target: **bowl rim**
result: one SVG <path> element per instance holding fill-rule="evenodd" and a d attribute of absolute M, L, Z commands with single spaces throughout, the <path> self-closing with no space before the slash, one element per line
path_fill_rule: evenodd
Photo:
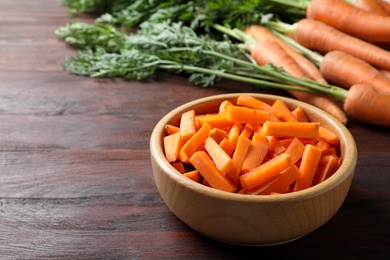
<path fill-rule="evenodd" d="M 176 183 L 194 191 L 199 192 L 210 197 L 239 202 L 243 201 L 257 203 L 269 203 L 277 201 L 290 201 L 305 198 L 311 198 L 319 195 L 332 189 L 351 175 L 354 171 L 357 160 L 357 149 L 355 141 L 352 135 L 345 125 L 326 112 L 310 104 L 292 98 L 270 94 L 242 92 L 244 93 L 233 93 L 213 95 L 193 100 L 183 104 L 175 108 L 169 112 L 157 123 L 152 132 L 150 140 L 150 151 L 151 155 L 157 162 L 165 174 L 174 179 Z M 301 106 L 305 109 L 311 109 L 329 122 L 326 122 L 336 128 L 342 137 L 345 147 L 345 154 L 343 154 L 343 160 L 338 170 L 333 175 L 323 182 L 309 188 L 302 190 L 284 194 L 268 195 L 256 195 L 233 193 L 223 191 L 195 182 L 184 176 L 173 167 L 165 158 L 162 141 L 165 131 L 165 125 L 169 122 L 176 116 L 194 106 L 216 100 L 231 99 L 243 94 L 247 94 L 260 99 L 279 99 L 295 106 Z"/>

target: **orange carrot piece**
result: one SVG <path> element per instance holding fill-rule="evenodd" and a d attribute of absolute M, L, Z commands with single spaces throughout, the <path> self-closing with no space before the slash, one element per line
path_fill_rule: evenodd
<path fill-rule="evenodd" d="M 280 174 L 280 176 L 271 183 L 267 188 L 263 190 L 259 193 L 264 195 L 266 194 L 270 194 L 271 192 L 284 193 L 288 192 L 288 190 L 291 184 L 293 184 L 296 179 L 301 175 L 301 171 L 294 165 L 288 169 Z"/>
<path fill-rule="evenodd" d="M 332 145 L 323 139 L 320 139 L 316 144 L 317 147 L 323 151 L 332 147 Z"/>
<path fill-rule="evenodd" d="M 196 119 L 199 123 L 201 127 L 204 123 L 208 123 L 211 126 L 217 128 L 225 130 L 232 126 L 233 124 L 233 122 L 228 121 L 227 118 L 227 113 L 225 112 L 219 112 L 221 113 L 207 114 L 201 115 L 197 115 Z"/>
<path fill-rule="evenodd" d="M 266 162 L 258 167 L 251 170 L 243 174 L 239 178 L 240 182 L 243 188 L 251 189 L 270 179 L 280 173 L 286 170 L 292 166 L 291 161 L 291 155 L 284 153 Z"/>
<path fill-rule="evenodd" d="M 293 115 L 291 111 L 287 106 L 282 100 L 276 100 L 272 106 L 277 112 L 274 113 L 275 116 L 285 122 L 296 122 L 298 121 L 296 117 Z M 278 114 L 275 114 L 276 113 Z"/>
<path fill-rule="evenodd" d="M 183 141 L 182 141 L 180 132 L 178 132 L 173 134 L 165 136 L 163 139 L 164 149 L 165 155 L 169 163 L 170 162 L 174 162 L 178 159 L 179 153 L 183 145 Z"/>
<path fill-rule="evenodd" d="M 232 159 L 231 158 L 215 141 L 215 140 L 210 137 L 207 137 L 205 141 L 205 148 L 208 153 L 214 162 L 217 168 L 221 173 L 225 175 L 231 170 L 234 168 L 234 164 Z"/>
<path fill-rule="evenodd" d="M 251 144 L 251 140 L 242 136 L 239 136 L 236 147 L 235 151 L 232 158 L 235 166 L 233 170 L 230 171 L 227 175 L 227 176 L 237 187 L 238 183 L 238 178 L 241 172 L 241 169 L 249 148 Z"/>
<path fill-rule="evenodd" d="M 191 171 L 183 173 L 183 177 L 184 176 L 196 182 L 199 182 L 200 177 L 199 176 L 199 172 L 196 170 L 192 170 L 194 171 Z"/>
<path fill-rule="evenodd" d="M 255 109 L 260 110 L 269 111 L 267 112 L 274 113 L 275 111 L 275 109 L 270 105 L 258 99 L 247 94 L 241 94 L 237 99 L 237 105 L 240 105 L 246 107 Z"/>
<path fill-rule="evenodd" d="M 268 138 L 269 145 L 269 149 L 274 152 L 278 155 L 284 152 L 285 152 L 286 148 L 280 143 L 278 139 L 273 136 L 266 136 L 267 140 Z"/>
<path fill-rule="evenodd" d="M 326 141 L 331 144 L 335 146 L 338 146 L 339 144 L 339 139 L 337 135 L 332 132 L 328 129 L 324 127 L 320 126 L 319 129 L 320 138 L 324 139 Z"/>
<path fill-rule="evenodd" d="M 297 163 L 302 157 L 305 149 L 305 146 L 298 138 L 294 138 L 289 145 L 286 150 L 285 153 L 290 155 L 293 164 Z"/>
<path fill-rule="evenodd" d="M 253 136 L 254 130 L 256 127 L 256 126 L 249 124 L 245 124 L 245 125 L 240 134 L 242 136 L 247 138 L 251 138 L 252 134 Z"/>
<path fill-rule="evenodd" d="M 180 127 L 180 132 L 183 142 L 185 142 L 193 136 L 196 132 L 197 131 L 196 126 L 195 119 L 196 115 L 194 110 L 189 110 L 191 111 L 184 112 L 181 116 L 180 124 L 179 129 Z"/>
<path fill-rule="evenodd" d="M 170 164 L 175 168 L 175 169 L 181 173 L 185 173 L 185 168 L 183 163 L 181 162 L 174 162 Z"/>
<path fill-rule="evenodd" d="M 298 107 L 292 111 L 292 114 L 296 117 L 299 122 L 309 122 L 309 120 L 305 112 L 302 108 L 302 107 L 298 106 L 300 107 Z"/>
<path fill-rule="evenodd" d="M 266 121 L 263 126 L 263 130 L 265 135 L 271 135 L 277 137 L 285 137 L 283 138 L 294 137 L 304 139 L 319 140 L 319 128 L 320 124 L 317 122 L 276 122 Z"/>
<path fill-rule="evenodd" d="M 302 160 L 299 168 L 302 174 L 297 179 L 295 184 L 294 191 L 297 191 L 305 189 L 311 187 L 314 178 L 319 162 L 321 158 L 322 151 L 318 148 L 312 145 L 306 145 L 302 158 Z"/>
<path fill-rule="evenodd" d="M 337 150 L 333 147 L 330 147 L 330 148 L 323 150 L 322 151 L 322 156 L 329 155 L 331 155 L 337 158 L 339 157 L 338 154 Z"/>
<path fill-rule="evenodd" d="M 267 111 L 254 109 L 245 107 L 235 106 L 229 106 L 227 109 L 227 115 L 228 121 L 235 122 L 243 123 L 258 124 L 262 124 L 267 121 L 272 119 L 273 115 L 269 112 Z"/>
<path fill-rule="evenodd" d="M 235 122 L 229 130 L 228 133 L 228 139 L 231 143 L 235 145 L 237 142 L 239 136 L 243 128 L 242 125 L 236 122 Z"/>
<path fill-rule="evenodd" d="M 224 130 L 217 128 L 212 128 L 211 132 L 210 133 L 210 137 L 211 137 L 218 143 L 220 143 L 223 139 L 227 137 L 227 132 Z"/>
<path fill-rule="evenodd" d="M 336 171 L 338 167 L 338 161 L 334 156 L 328 155 L 323 157 L 321 161 L 319 162 L 312 185 L 314 185 L 313 186 L 322 182 L 328 178 Z"/>
<path fill-rule="evenodd" d="M 224 138 L 219 144 L 219 145 L 226 153 L 228 155 L 231 157 L 233 153 L 233 152 L 235 149 L 235 145 L 230 142 L 227 138 Z"/>
<path fill-rule="evenodd" d="M 179 153 L 178 159 L 184 163 L 188 163 L 191 156 L 197 151 L 199 151 L 204 144 L 204 142 L 209 135 L 210 135 L 211 127 L 208 123 L 204 123 L 200 129 L 184 144 Z"/>
<path fill-rule="evenodd" d="M 237 188 L 226 176 L 219 171 L 213 161 L 206 152 L 202 151 L 198 151 L 191 156 L 190 161 L 192 164 L 204 178 L 207 183 L 212 187 L 219 190 L 230 192 L 236 192 Z"/>
<path fill-rule="evenodd" d="M 226 100 L 225 100 L 223 101 L 222 101 L 219 107 L 219 112 L 225 112 L 227 111 L 227 107 L 231 105 L 233 105 L 230 101 Z"/>
<path fill-rule="evenodd" d="M 174 134 L 175 133 L 180 132 L 180 128 L 178 126 L 170 125 L 172 124 L 167 124 L 165 127 L 167 134 L 168 135 Z"/>
<path fill-rule="evenodd" d="M 249 190 L 246 190 L 246 194 L 257 195 L 261 194 L 264 190 L 268 189 L 269 185 L 270 187 L 274 181 L 279 178 L 281 174 L 278 174 L 273 177 L 257 186 Z"/>
<path fill-rule="evenodd" d="M 248 150 L 242 166 L 241 171 L 243 173 L 245 173 L 261 165 L 269 149 L 269 145 L 268 141 L 266 137 L 259 134 L 254 134 L 253 138 L 252 139 L 251 144 Z"/>
<path fill-rule="evenodd" d="M 290 145 L 294 138 L 283 138 L 278 141 L 286 148 Z"/>

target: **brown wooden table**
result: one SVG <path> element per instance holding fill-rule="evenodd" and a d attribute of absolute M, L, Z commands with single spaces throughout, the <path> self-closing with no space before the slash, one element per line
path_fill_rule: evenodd
<path fill-rule="evenodd" d="M 309 259 L 317 258 L 336 259 L 384 259 L 390 255 L 390 130 L 374 127 L 351 121 L 349 127 L 356 140 L 359 153 L 357 169 L 350 192 L 342 208 L 326 225 L 299 240 L 279 246 L 252 248 L 226 245 L 201 236 L 190 229 L 173 215 L 164 204 L 154 184 L 149 155 L 149 137 L 154 126 L 164 114 L 184 102 L 210 95 L 231 92 L 261 91 L 253 86 L 224 81 L 213 88 L 205 89 L 188 84 L 186 78 L 162 73 L 147 82 L 125 81 L 117 79 L 95 79 L 73 75 L 63 71 L 60 65 L 62 59 L 77 52 L 54 35 L 54 30 L 70 21 L 65 7 L 55 0 L 0 0 L 0 259 L 226 259 L 242 258 L 246 256 L 264 259 L 278 257 Z M 92 21 L 90 17 L 79 17 L 75 20 Z"/>

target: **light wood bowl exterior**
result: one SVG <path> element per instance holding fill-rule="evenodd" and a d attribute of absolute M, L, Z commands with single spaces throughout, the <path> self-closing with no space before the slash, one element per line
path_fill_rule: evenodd
<path fill-rule="evenodd" d="M 345 199 L 351 184 L 357 160 L 357 150 L 355 142 L 352 136 L 345 126 L 323 111 L 305 103 L 292 99 L 272 95 L 247 93 L 266 102 L 272 102 L 277 99 L 282 99 L 291 109 L 301 106 L 305 111 L 311 121 L 317 121 L 337 134 L 340 140 L 343 161 L 339 170 L 324 182 L 308 189 L 287 194 L 273 195 L 247 195 L 224 192 L 197 183 L 183 176 L 172 167 L 165 158 L 162 143 L 165 132 L 164 126 L 168 123 L 177 124 L 183 112 L 193 109 L 198 113 L 216 112 L 221 101 L 229 99 L 233 104 L 240 93 L 212 96 L 190 102 L 179 107 L 168 113 L 155 127 L 151 136 L 150 149 L 153 172 L 156 185 L 165 203 L 176 216 L 194 230 L 210 238 L 227 243 L 251 246 L 261 246 L 285 243 L 299 238 L 315 230 L 326 223 L 338 211 Z"/>

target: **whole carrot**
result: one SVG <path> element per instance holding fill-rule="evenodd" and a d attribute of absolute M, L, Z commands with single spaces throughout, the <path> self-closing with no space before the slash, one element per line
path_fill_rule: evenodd
<path fill-rule="evenodd" d="M 295 60 L 277 43 L 272 41 L 259 41 L 257 45 L 252 48 L 251 53 L 252 58 L 260 65 L 263 65 L 267 63 L 271 63 L 278 67 L 282 67 L 286 72 L 297 77 L 305 78 L 309 78 L 303 71 L 299 66 Z M 325 96 L 317 95 L 305 92 L 290 90 L 287 92 L 294 97 L 300 100 L 308 103 L 318 107 L 322 109 L 337 118 L 341 122 L 345 124 L 347 122 L 347 118 L 343 110 L 331 99 Z"/>
<path fill-rule="evenodd" d="M 294 24 L 292 30 L 290 29 L 293 38 L 299 43 L 307 48 L 317 51 L 321 53 L 325 53 L 336 50 L 342 51 L 361 59 L 376 67 L 388 70 L 390 70 L 390 52 L 372 44 L 355 37 L 348 35 L 322 22 L 305 18 Z"/>
<path fill-rule="evenodd" d="M 331 51 L 325 55 L 320 66 L 320 70 L 323 76 L 332 83 L 347 89 L 356 84 L 367 84 L 390 94 L 390 78 L 386 77 L 383 73 L 364 61 L 353 56 L 340 51 Z"/>
<path fill-rule="evenodd" d="M 388 13 L 384 7 L 384 6 L 380 3 L 384 1 L 378 0 L 350 0 L 346 1 L 349 2 L 354 6 L 364 11 L 374 14 L 383 16 L 387 16 L 389 14 Z"/>
<path fill-rule="evenodd" d="M 268 40 L 277 42 L 300 66 L 304 73 L 312 79 L 318 82 L 325 84 L 327 83 L 317 67 L 311 61 L 301 54 L 295 50 L 289 45 L 278 37 L 267 28 L 263 26 L 259 25 L 251 25 L 245 29 L 245 32 L 253 37 L 257 41 L 261 41 Z"/>
<path fill-rule="evenodd" d="M 390 14 L 390 3 L 384 0 L 377 0 L 377 1 L 383 8 L 387 13 L 389 16 Z"/>
<path fill-rule="evenodd" d="M 367 41 L 376 42 L 390 42 L 390 16 L 381 16 L 369 13 L 358 8 L 343 0 L 312 0 L 308 6 L 306 14 L 307 18 L 318 20 L 346 33 Z"/>
<path fill-rule="evenodd" d="M 390 127 L 390 95 L 385 95 L 369 85 L 363 84 L 356 84 L 349 89 L 347 96 L 344 102 L 344 109 L 349 115 L 358 120 L 367 123 L 379 126 Z"/>

